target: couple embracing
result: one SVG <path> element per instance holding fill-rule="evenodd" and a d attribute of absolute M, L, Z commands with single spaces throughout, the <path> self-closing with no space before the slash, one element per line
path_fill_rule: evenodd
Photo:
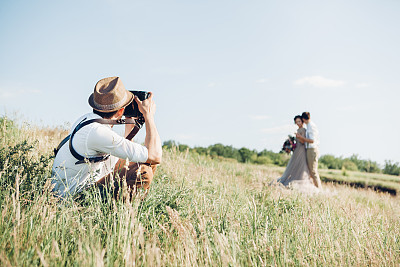
<path fill-rule="evenodd" d="M 289 186 L 306 192 L 313 191 L 318 191 L 321 187 L 321 183 L 318 171 L 319 143 L 319 133 L 317 127 L 311 120 L 310 113 L 308 112 L 303 112 L 301 116 L 299 115 L 295 116 L 294 121 L 298 128 L 296 135 L 297 144 L 292 156 L 282 177 L 277 180 L 285 186 Z M 304 128 L 304 123 L 307 127 L 307 129 Z"/>

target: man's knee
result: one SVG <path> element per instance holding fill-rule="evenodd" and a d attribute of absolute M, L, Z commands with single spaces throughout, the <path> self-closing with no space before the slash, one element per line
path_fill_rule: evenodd
<path fill-rule="evenodd" d="M 134 187 L 138 188 L 149 189 L 150 186 L 154 176 L 153 169 L 149 166 L 141 164 L 137 166 L 139 164 L 135 163 L 131 163 L 135 166 L 129 166 L 130 168 L 127 175 L 126 180 L 128 186 L 133 188 Z"/>
<path fill-rule="evenodd" d="M 141 165 L 141 169 L 139 174 L 139 171 L 138 174 L 136 186 L 138 188 L 148 189 L 149 188 L 154 176 L 154 175 L 153 171 L 151 167 L 146 165 Z"/>

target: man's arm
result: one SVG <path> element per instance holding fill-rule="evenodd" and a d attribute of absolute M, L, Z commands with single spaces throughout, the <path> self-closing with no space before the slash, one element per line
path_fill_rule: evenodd
<path fill-rule="evenodd" d="M 155 124 L 154 117 L 156 106 L 153 100 L 153 93 L 150 92 L 150 97 L 143 101 L 140 101 L 136 95 L 135 100 L 138 104 L 139 110 L 143 115 L 145 119 L 146 133 L 145 141 L 144 145 L 148 150 L 148 160 L 145 162 L 152 164 L 160 164 L 162 157 L 162 149 L 161 140 L 159 135 Z"/>
<path fill-rule="evenodd" d="M 297 133 L 296 136 L 296 138 L 298 138 L 300 142 L 305 143 L 303 142 L 310 143 L 314 143 L 314 140 L 313 139 L 309 139 L 302 136 Z"/>

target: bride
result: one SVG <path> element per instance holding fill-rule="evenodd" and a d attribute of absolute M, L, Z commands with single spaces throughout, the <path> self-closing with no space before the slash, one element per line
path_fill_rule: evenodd
<path fill-rule="evenodd" d="M 302 143 L 296 138 L 296 147 L 290 159 L 285 171 L 281 177 L 276 181 L 286 186 L 297 189 L 301 191 L 308 192 L 318 191 L 318 188 L 314 184 L 311 177 L 307 164 L 306 157 L 306 149 L 304 143 Z M 294 119 L 295 123 L 298 127 L 297 133 L 305 138 L 306 135 L 306 130 L 303 126 L 302 116 L 298 115 Z"/>

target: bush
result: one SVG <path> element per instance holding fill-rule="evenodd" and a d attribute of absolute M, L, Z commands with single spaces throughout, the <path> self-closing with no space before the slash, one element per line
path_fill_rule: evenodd
<path fill-rule="evenodd" d="M 400 164 L 397 162 L 395 163 L 389 160 L 387 160 L 386 162 L 385 160 L 385 165 L 383 169 L 383 173 L 391 175 L 400 175 Z"/>
<path fill-rule="evenodd" d="M 343 162 L 342 167 L 346 169 L 346 170 L 353 171 L 358 171 L 358 169 L 357 165 L 353 162 L 347 159 L 346 158 Z"/>
<path fill-rule="evenodd" d="M 342 169 L 342 159 L 340 158 L 336 158 L 335 156 L 327 154 L 329 155 L 320 156 L 319 162 L 320 162 L 325 165 L 328 169 Z"/>
<path fill-rule="evenodd" d="M 178 147 L 178 143 L 176 143 L 176 142 L 172 140 L 167 140 L 169 141 L 164 141 L 163 143 L 163 147 L 166 148 L 170 149 L 174 147 Z"/>
<path fill-rule="evenodd" d="M 353 162 L 357 167 L 359 171 L 374 173 L 380 173 L 381 171 L 380 167 L 379 166 L 376 162 L 369 160 L 364 160 L 360 159 L 358 155 L 355 154 L 350 157 L 347 159 Z"/>
<path fill-rule="evenodd" d="M 283 152 L 277 153 L 268 150 L 264 150 L 258 153 L 258 157 L 265 156 L 269 158 L 273 164 L 280 166 L 285 166 L 287 165 L 290 158 L 290 155 L 287 154 Z"/>
<path fill-rule="evenodd" d="M 252 162 L 252 156 L 257 153 L 255 153 L 255 152 L 243 147 L 244 148 L 239 149 L 239 151 L 238 151 L 240 155 L 240 162 L 244 162 L 244 163 L 248 162 Z"/>
<path fill-rule="evenodd" d="M 261 156 L 257 157 L 254 161 L 255 164 L 265 165 L 270 164 L 272 164 L 272 160 L 269 157 L 265 156 Z"/>
<path fill-rule="evenodd" d="M 240 154 L 239 151 L 231 146 L 224 146 L 223 144 L 217 143 L 219 144 L 212 145 L 208 147 L 209 154 L 213 156 L 219 156 L 227 158 L 232 158 L 241 161 L 242 159 Z"/>
<path fill-rule="evenodd" d="M 324 163 L 320 162 L 318 164 L 319 169 L 328 169 L 328 168 Z"/>
<path fill-rule="evenodd" d="M 321 164 L 321 166 L 325 166 L 329 169 L 336 169 L 340 170 L 344 167 L 346 170 L 367 172 L 374 173 L 380 173 L 381 171 L 380 167 L 379 167 L 378 163 L 370 160 L 364 160 L 360 159 L 358 155 L 352 155 L 352 156 L 348 158 L 337 157 L 328 154 L 328 155 L 321 156 L 319 160 Z"/>
<path fill-rule="evenodd" d="M 201 147 L 195 147 L 191 150 L 194 152 L 200 155 L 209 155 L 209 152 L 207 148 Z"/>
<path fill-rule="evenodd" d="M 5 142 L 1 142 L 0 147 L 0 187 L 7 189 L 15 188 L 16 178 L 18 175 L 20 184 L 20 191 L 22 194 L 36 190 L 41 190 L 46 181 L 46 178 L 50 172 L 52 158 L 52 154 L 48 154 L 37 156 L 38 152 L 36 148 L 38 141 L 31 142 L 26 140 L 21 141 L 15 136 L 20 136 L 20 132 L 14 122 L 1 117 L 0 121 L 3 125 L 1 132 L 1 136 Z M 31 196 L 24 196 L 27 198 L 31 198 Z"/>

